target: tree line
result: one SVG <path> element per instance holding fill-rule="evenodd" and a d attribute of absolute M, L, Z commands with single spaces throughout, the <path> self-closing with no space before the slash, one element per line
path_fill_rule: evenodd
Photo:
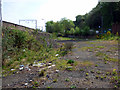
<path fill-rule="evenodd" d="M 74 21 L 71 20 L 66 18 L 62 18 L 61 20 L 56 22 L 50 21 L 49 20 L 46 24 L 46 32 L 52 33 L 56 33 L 57 35 L 61 34 L 59 35 L 65 36 L 70 35 L 81 36 L 85 36 L 94 35 L 96 30 L 98 30 L 103 33 L 104 30 L 108 30 L 112 28 L 112 24 L 115 23 L 119 23 L 120 21 L 120 2 L 108 2 L 110 3 L 106 2 L 99 2 L 96 7 L 92 9 L 89 13 L 87 13 L 84 15 L 78 15 L 76 16 L 76 20 Z"/>

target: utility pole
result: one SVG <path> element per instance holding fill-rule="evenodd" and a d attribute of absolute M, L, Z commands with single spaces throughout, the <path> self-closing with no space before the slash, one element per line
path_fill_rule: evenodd
<path fill-rule="evenodd" d="M 37 20 L 33 19 L 27 19 L 23 20 L 19 20 L 19 26 L 21 21 L 30 22 L 35 22 L 35 29 L 37 29 Z"/>
<path fill-rule="evenodd" d="M 2 7 L 1 3 L 1 0 L 0 1 L 0 27 L 2 27 L 2 12 L 1 5 Z"/>
<path fill-rule="evenodd" d="M 101 16 L 101 31 L 103 34 L 103 16 Z"/>
<path fill-rule="evenodd" d="M 1 0 L 0 1 L 0 70 L 1 68 L 0 73 L 0 77 L 2 76 L 2 12 L 1 5 L 2 7 L 1 2 Z M 0 89 L 2 89 L 2 78 L 0 78 L 0 84 Z"/>

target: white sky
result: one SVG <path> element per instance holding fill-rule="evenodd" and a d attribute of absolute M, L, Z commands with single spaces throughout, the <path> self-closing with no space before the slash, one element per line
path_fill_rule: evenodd
<path fill-rule="evenodd" d="M 76 16 L 79 15 L 83 15 L 89 12 L 93 8 L 97 5 L 98 1 L 99 0 L 2 0 L 2 19 L 5 21 L 11 22 L 19 24 L 19 19 L 34 19 L 38 20 L 38 26 L 43 26 L 44 28 L 45 22 L 52 20 L 54 21 L 58 21 L 62 18 L 67 17 L 65 18 L 70 19 L 74 21 Z M 33 27 L 33 28 L 35 27 L 34 23 L 30 22 L 32 23 L 20 22 L 26 26 Z M 42 20 L 43 19 L 45 20 Z"/>

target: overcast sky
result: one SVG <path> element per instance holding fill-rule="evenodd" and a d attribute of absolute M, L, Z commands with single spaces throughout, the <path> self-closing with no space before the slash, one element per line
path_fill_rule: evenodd
<path fill-rule="evenodd" d="M 44 26 L 44 23 L 47 21 L 53 20 L 54 21 L 58 21 L 62 18 L 67 17 L 65 18 L 70 19 L 74 21 L 76 16 L 79 15 L 83 15 L 87 13 L 98 4 L 98 0 L 2 0 L 2 19 L 5 21 L 12 22 L 18 24 L 20 19 L 37 19 L 38 23 L 38 26 Z M 35 24 L 31 22 L 27 23 L 28 22 L 21 22 L 21 24 L 25 24 L 23 25 L 28 26 L 35 27 Z"/>

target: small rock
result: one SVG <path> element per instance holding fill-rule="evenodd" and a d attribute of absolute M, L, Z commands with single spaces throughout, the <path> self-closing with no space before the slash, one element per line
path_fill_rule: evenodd
<path fill-rule="evenodd" d="M 8 86 L 10 86 L 9 83 Z"/>

